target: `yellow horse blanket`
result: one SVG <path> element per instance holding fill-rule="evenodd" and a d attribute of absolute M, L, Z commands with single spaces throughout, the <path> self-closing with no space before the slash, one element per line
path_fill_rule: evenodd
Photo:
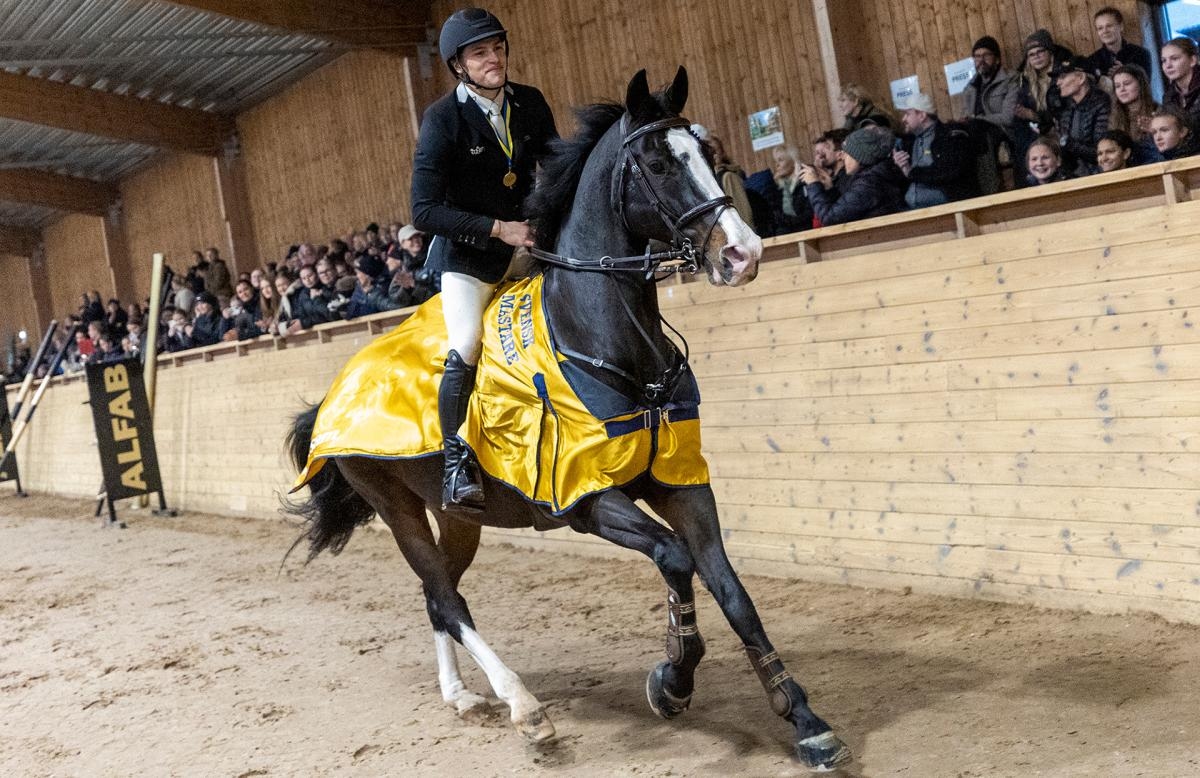
<path fill-rule="evenodd" d="M 473 450 L 483 471 L 558 515 L 587 495 L 629 483 L 644 473 L 670 487 L 708 484 L 708 467 L 700 451 L 699 395 L 689 370 L 676 390 L 660 407 L 641 407 L 591 377 L 558 353 L 543 302 L 542 275 L 501 287 L 485 313 L 482 357 L 467 416 L 459 434 Z M 411 458 L 439 453 L 443 445 L 436 405 L 447 341 L 440 296 L 430 300 L 393 331 L 377 338 L 349 361 L 331 387 L 318 412 L 307 464 L 292 490 L 302 487 L 333 457 Z"/>

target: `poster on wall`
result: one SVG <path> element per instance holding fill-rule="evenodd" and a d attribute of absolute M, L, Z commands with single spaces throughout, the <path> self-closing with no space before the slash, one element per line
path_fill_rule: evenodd
<path fill-rule="evenodd" d="M 759 151 L 783 144 L 784 140 L 779 107 L 775 106 L 754 113 L 749 116 L 749 125 L 750 135 L 753 151 Z"/>
<path fill-rule="evenodd" d="M 890 83 L 890 88 L 893 105 L 897 110 L 903 110 L 910 98 L 919 92 L 919 83 L 917 75 L 912 75 L 907 77 L 895 80 Z"/>
<path fill-rule="evenodd" d="M 975 76 L 974 58 L 969 57 L 946 65 L 944 69 L 950 96 L 960 95 Z"/>

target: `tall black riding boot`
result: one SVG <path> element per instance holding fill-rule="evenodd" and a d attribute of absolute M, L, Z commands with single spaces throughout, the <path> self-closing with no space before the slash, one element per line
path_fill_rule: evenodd
<path fill-rule="evenodd" d="M 471 453 L 457 433 L 465 417 L 470 395 L 474 387 L 476 368 L 466 364 L 455 350 L 450 350 L 445 362 L 445 369 L 438 395 L 439 415 L 444 441 L 444 454 L 445 464 L 442 499 L 442 509 L 479 512 L 484 509 L 484 494 L 478 469 Z"/>

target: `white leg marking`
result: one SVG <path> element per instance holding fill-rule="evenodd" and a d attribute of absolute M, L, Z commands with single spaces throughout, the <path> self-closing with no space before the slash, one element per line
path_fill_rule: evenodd
<path fill-rule="evenodd" d="M 454 640 L 448 633 L 441 631 L 434 631 L 434 639 L 438 664 L 438 673 L 440 688 L 444 701 L 453 704 L 460 715 L 472 710 L 481 708 L 487 704 L 485 699 L 467 690 L 461 678 L 456 653 Z"/>
<path fill-rule="evenodd" d="M 475 631 L 465 626 L 460 625 L 462 643 L 488 677 L 489 682 L 497 696 L 510 706 L 512 722 L 519 723 L 541 710 L 541 704 L 526 688 L 517 674 L 507 667 Z"/>

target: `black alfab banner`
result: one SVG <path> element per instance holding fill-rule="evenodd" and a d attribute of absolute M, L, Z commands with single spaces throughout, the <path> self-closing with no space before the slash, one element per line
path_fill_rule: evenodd
<path fill-rule="evenodd" d="M 0 451 L 5 449 L 12 436 L 12 422 L 8 405 L 7 392 L 0 386 L 0 394 L 3 398 L 0 402 Z M 0 483 L 12 480 L 19 480 L 19 475 L 15 451 L 3 461 L 3 469 L 0 469 Z"/>
<path fill-rule="evenodd" d="M 139 360 L 133 358 L 118 362 L 87 365 L 87 378 L 105 487 L 109 499 L 113 501 L 153 492 L 160 492 L 162 488 L 152 429 L 152 416 L 148 404 Z"/>

